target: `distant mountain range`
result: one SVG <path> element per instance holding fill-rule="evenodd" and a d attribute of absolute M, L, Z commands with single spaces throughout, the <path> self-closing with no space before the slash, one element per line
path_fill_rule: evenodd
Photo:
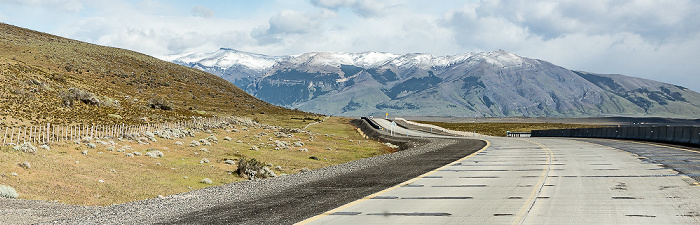
<path fill-rule="evenodd" d="M 334 53 L 318 52 L 287 56 L 268 56 L 223 48 L 215 52 L 183 54 L 167 57 L 169 61 L 215 74 L 233 83 L 261 100 L 281 106 L 318 113 L 346 116 L 396 114 L 410 116 L 512 117 L 516 116 L 539 117 L 642 116 L 652 116 L 686 118 L 700 117 L 700 94 L 683 87 L 650 80 L 621 75 L 599 74 L 570 70 L 542 60 L 525 58 L 502 50 L 490 52 L 470 53 L 448 56 L 436 56 L 429 54 L 397 54 L 373 52 L 357 53 Z"/>

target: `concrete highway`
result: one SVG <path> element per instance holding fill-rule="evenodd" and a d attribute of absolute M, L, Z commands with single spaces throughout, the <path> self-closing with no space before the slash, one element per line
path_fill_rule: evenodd
<path fill-rule="evenodd" d="M 580 140 L 557 138 L 505 138 L 487 137 L 489 145 L 480 151 L 433 171 L 301 222 L 301 224 L 700 224 L 700 187 L 695 180 L 663 165 L 657 164 L 630 152 Z M 685 151 L 685 156 L 700 160 L 700 152 Z M 660 146 L 650 151 L 669 151 Z M 405 135 L 405 130 L 395 130 Z"/>

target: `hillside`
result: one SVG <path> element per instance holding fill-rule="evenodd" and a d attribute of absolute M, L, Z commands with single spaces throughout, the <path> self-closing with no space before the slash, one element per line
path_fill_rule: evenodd
<path fill-rule="evenodd" d="M 695 118 L 700 117 L 700 94 L 684 87 L 650 80 L 621 75 L 598 74 L 570 70 L 542 60 L 526 58 L 502 50 L 496 51 L 443 56 L 416 53 L 403 55 L 373 52 L 357 53 L 334 53 L 316 52 L 293 56 L 266 56 L 227 49 L 222 49 L 208 54 L 200 53 L 173 58 L 173 62 L 209 71 L 230 80 L 258 98 L 277 105 L 325 114 L 349 116 L 396 114 L 407 116 L 509 117 L 602 117 L 613 116 Z"/>
<path fill-rule="evenodd" d="M 229 115 L 271 115 L 304 117 L 306 113 L 286 109 L 266 103 L 248 94 L 229 82 L 216 76 L 194 69 L 164 61 L 139 53 L 122 49 L 100 46 L 0 23 L 0 82 L 4 85 L 0 85 L 0 126 L 9 126 L 52 123 L 57 124 L 126 124 L 183 120 L 196 116 Z"/>

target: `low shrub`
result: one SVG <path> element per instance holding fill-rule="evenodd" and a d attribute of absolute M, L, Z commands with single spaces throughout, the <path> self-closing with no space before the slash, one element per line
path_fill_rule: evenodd
<path fill-rule="evenodd" d="M 171 110 L 174 108 L 173 104 L 168 101 L 164 98 L 160 97 L 156 97 L 151 99 L 150 98 L 148 105 L 150 108 L 164 110 Z"/>
<path fill-rule="evenodd" d="M 4 185 L 0 185 L 0 197 L 7 198 L 13 198 L 11 199 L 18 198 L 19 196 L 19 195 L 15 189 L 9 186 Z"/>
<path fill-rule="evenodd" d="M 64 106 L 70 108 L 74 106 L 74 101 L 79 101 L 89 105 L 100 105 L 100 99 L 94 94 L 78 88 L 70 88 L 66 90 L 59 93 L 59 97 L 62 101 Z"/>
<path fill-rule="evenodd" d="M 250 180 L 268 178 L 278 176 L 271 170 L 265 166 L 265 163 L 259 161 L 254 158 L 241 158 L 238 164 L 238 168 L 236 171 L 237 174 L 242 177 Z"/>

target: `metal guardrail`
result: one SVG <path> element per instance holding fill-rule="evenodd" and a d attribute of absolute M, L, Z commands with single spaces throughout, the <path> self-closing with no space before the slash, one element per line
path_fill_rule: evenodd
<path fill-rule="evenodd" d="M 630 126 L 626 127 L 616 127 L 594 128 L 563 129 L 541 130 L 532 130 L 532 137 L 569 137 L 592 138 L 602 138 L 621 139 L 638 140 L 662 142 L 682 144 L 687 144 L 700 145 L 700 127 L 690 126 Z"/>
<path fill-rule="evenodd" d="M 371 119 L 366 117 L 361 117 L 361 119 L 367 121 L 371 127 L 372 126 L 375 129 L 381 129 L 381 126 L 379 125 Z"/>
<path fill-rule="evenodd" d="M 507 131 L 507 137 L 531 137 L 531 132 L 513 132 Z"/>

